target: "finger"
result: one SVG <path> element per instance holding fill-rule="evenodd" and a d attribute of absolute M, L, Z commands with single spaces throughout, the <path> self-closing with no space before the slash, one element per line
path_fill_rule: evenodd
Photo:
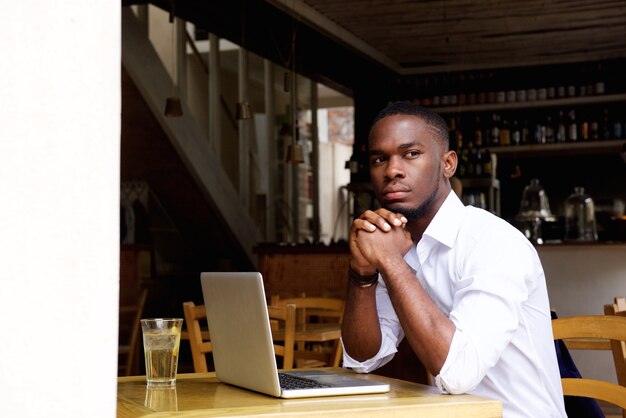
<path fill-rule="evenodd" d="M 354 220 L 352 224 L 352 232 L 356 233 L 360 230 L 363 230 L 368 232 L 372 232 L 376 230 L 377 229 L 376 225 L 373 224 L 367 220 L 358 218 L 360 219 L 358 219 Z"/>
<path fill-rule="evenodd" d="M 385 216 L 389 216 L 392 213 L 384 209 L 380 209 L 375 212 L 370 210 L 365 211 L 360 217 L 360 219 L 384 231 L 389 231 L 392 227 Z M 374 231 L 368 228 L 367 231 Z"/>
<path fill-rule="evenodd" d="M 395 226 L 402 226 L 409 222 L 403 214 L 399 213 L 395 213 L 383 208 L 376 210 L 375 214 L 376 213 L 388 221 L 387 222 Z"/>

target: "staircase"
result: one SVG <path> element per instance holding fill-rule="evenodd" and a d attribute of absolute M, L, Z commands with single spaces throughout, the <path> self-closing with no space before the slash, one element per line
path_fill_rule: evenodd
<path fill-rule="evenodd" d="M 174 118 L 163 116 L 163 109 L 166 97 L 171 95 L 171 79 L 148 38 L 143 25 L 129 8 L 122 8 L 122 69 L 123 99 L 122 132 L 122 179 L 143 179 L 149 184 L 153 205 L 160 219 L 159 226 L 153 225 L 152 234 L 159 243 L 163 255 L 168 254 L 174 265 L 172 269 L 202 270 L 227 268 L 252 269 L 257 264 L 251 248 L 261 239 L 261 227 L 256 224 L 242 198 L 212 147 L 206 133 L 183 104 L 183 116 Z M 175 266 L 176 262 L 185 266 Z"/>

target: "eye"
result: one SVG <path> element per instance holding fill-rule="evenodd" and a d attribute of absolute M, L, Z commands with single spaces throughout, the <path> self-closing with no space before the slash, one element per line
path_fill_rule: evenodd
<path fill-rule="evenodd" d="M 422 153 L 416 150 L 411 150 L 409 151 L 408 151 L 403 155 L 407 158 L 416 158 Z"/>
<path fill-rule="evenodd" d="M 385 157 L 381 156 L 375 156 L 377 157 L 372 157 L 370 161 L 371 165 L 375 166 L 383 163 L 386 161 Z"/>

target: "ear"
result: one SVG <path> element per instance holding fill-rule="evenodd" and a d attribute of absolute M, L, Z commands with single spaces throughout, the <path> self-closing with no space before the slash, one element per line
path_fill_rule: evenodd
<path fill-rule="evenodd" d="M 442 156 L 442 164 L 443 172 L 444 176 L 448 179 L 454 175 L 456 170 L 458 161 L 458 157 L 455 151 L 451 150 L 446 152 Z"/>

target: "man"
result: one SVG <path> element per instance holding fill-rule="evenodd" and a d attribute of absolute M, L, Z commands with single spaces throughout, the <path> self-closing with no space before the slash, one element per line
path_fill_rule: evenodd
<path fill-rule="evenodd" d="M 369 135 L 371 181 L 381 209 L 366 212 L 353 222 L 350 234 L 350 278 L 342 329 L 344 365 L 360 372 L 369 372 L 383 365 L 392 358 L 400 341 L 405 337 L 441 390 L 450 394 L 469 393 L 502 400 L 505 417 L 565 417 L 560 379 L 552 335 L 550 313 L 544 274 L 535 249 L 526 238 L 508 223 L 484 210 L 464 206 L 452 190 L 449 181 L 456 169 L 458 155 L 449 149 L 447 125 L 437 114 L 405 102 L 395 102 L 383 109 L 374 122 Z"/>

